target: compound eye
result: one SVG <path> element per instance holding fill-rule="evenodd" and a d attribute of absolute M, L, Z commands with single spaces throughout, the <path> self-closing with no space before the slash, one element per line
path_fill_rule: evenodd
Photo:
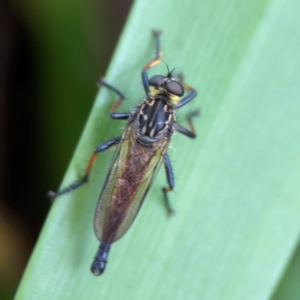
<path fill-rule="evenodd" d="M 182 86 L 179 82 L 173 80 L 168 82 L 167 82 L 165 87 L 168 92 L 175 95 L 180 97 L 184 94 L 184 90 Z"/>
<path fill-rule="evenodd" d="M 152 77 L 149 81 L 149 85 L 152 86 L 157 87 L 161 87 L 163 84 L 165 77 L 161 75 L 156 75 Z"/>

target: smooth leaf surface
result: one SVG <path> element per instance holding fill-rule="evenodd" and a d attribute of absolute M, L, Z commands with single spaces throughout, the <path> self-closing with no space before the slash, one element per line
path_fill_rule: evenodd
<path fill-rule="evenodd" d="M 178 112 L 178 121 L 186 126 L 185 115 L 192 108 L 201 107 L 202 116 L 195 121 L 197 140 L 191 140 L 176 134 L 169 153 L 176 176 L 176 188 L 170 199 L 178 214 L 169 219 L 165 216 L 160 188 L 166 184 L 163 172 L 157 178 L 136 221 L 123 239 L 113 245 L 106 273 L 97 279 L 88 271 L 99 243 L 93 233 L 93 211 L 107 171 L 112 152 L 101 154 L 91 174 L 90 182 L 79 190 L 57 199 L 52 208 L 19 289 L 17 299 L 238 299 L 268 299 L 272 294 L 297 244 L 300 226 L 300 139 L 299 113 L 300 109 L 300 31 L 299 16 L 300 4 L 297 0 L 250 1 L 170 1 L 139 1 L 135 3 L 105 79 L 117 86 L 128 98 L 121 108 L 128 111 L 144 98 L 140 77 L 141 67 L 154 56 L 154 40 L 150 33 L 152 28 L 163 29 L 162 46 L 165 60 L 171 68 L 176 67 L 185 74 L 185 81 L 198 90 L 198 96 L 192 103 Z M 115 99 L 111 92 L 102 88 L 63 183 L 63 187 L 80 177 L 90 154 L 96 145 L 120 133 L 121 123 L 109 119 L 108 112 Z M 149 73 L 166 74 L 166 66 L 162 64 Z"/>

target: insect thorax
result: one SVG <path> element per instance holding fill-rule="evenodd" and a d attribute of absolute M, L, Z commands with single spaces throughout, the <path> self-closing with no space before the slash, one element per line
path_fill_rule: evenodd
<path fill-rule="evenodd" d="M 142 104 L 138 106 L 134 114 L 133 119 L 133 123 L 137 136 L 138 140 L 143 144 L 151 144 L 161 139 L 169 139 L 173 132 L 173 128 L 175 120 L 175 116 L 173 107 L 165 100 L 161 97 L 153 97 L 145 100 Z"/>

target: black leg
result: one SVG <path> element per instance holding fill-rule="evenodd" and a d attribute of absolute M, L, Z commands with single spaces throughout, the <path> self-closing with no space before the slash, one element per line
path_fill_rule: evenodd
<path fill-rule="evenodd" d="M 114 113 L 110 112 L 110 115 L 112 119 L 125 120 L 127 120 L 130 116 L 132 114 L 128 113 Z"/>
<path fill-rule="evenodd" d="M 105 81 L 104 78 L 100 78 L 98 83 L 97 85 L 98 87 L 105 86 L 109 89 L 116 93 L 119 97 L 119 98 L 115 104 L 112 108 L 110 112 L 110 114 L 111 118 L 116 119 L 124 120 L 129 118 L 131 114 L 129 113 L 114 113 L 125 98 L 125 96 L 116 88 L 110 84 Z"/>
<path fill-rule="evenodd" d="M 199 109 L 196 110 L 190 113 L 187 117 L 188 122 L 190 129 L 187 129 L 183 127 L 176 123 L 175 124 L 175 130 L 176 130 L 181 133 L 191 138 L 195 138 L 196 136 L 195 130 L 192 122 L 192 118 L 199 115 Z"/>
<path fill-rule="evenodd" d="M 179 79 L 181 84 L 184 88 L 185 89 L 190 92 L 187 96 L 183 97 L 180 101 L 175 107 L 175 109 L 177 109 L 183 106 L 192 100 L 196 96 L 197 92 L 191 87 L 182 82 L 183 78 L 183 75 L 181 74 L 179 74 Z"/>
<path fill-rule="evenodd" d="M 190 94 L 181 99 L 179 103 L 175 106 L 175 109 L 177 109 L 181 107 L 191 101 L 197 94 L 197 92 L 196 91 L 192 91 Z"/>
<path fill-rule="evenodd" d="M 169 187 L 166 187 L 162 188 L 162 189 L 164 196 L 164 200 L 167 210 L 168 216 L 169 216 L 175 212 L 171 206 L 170 203 L 167 193 L 173 191 L 174 183 L 174 178 L 172 169 L 170 161 L 167 152 L 164 156 L 164 165 L 167 177 L 167 179 Z"/>
<path fill-rule="evenodd" d="M 118 144 L 121 140 L 121 136 L 108 141 L 104 143 L 97 147 L 95 151 L 93 153 L 89 161 L 87 168 L 86 168 L 84 177 L 80 180 L 57 192 L 49 191 L 47 195 L 53 200 L 58 196 L 69 192 L 79 187 L 88 181 L 88 177 L 95 160 L 98 153 L 103 151 Z"/>
<path fill-rule="evenodd" d="M 160 39 L 161 31 L 155 31 L 154 29 L 153 33 L 155 37 L 156 43 L 156 57 L 144 66 L 143 70 L 142 71 L 142 80 L 145 92 L 146 92 L 146 95 L 148 95 L 149 91 L 148 74 L 147 76 L 146 70 L 160 63 L 161 62 L 162 54 L 160 47 Z"/>

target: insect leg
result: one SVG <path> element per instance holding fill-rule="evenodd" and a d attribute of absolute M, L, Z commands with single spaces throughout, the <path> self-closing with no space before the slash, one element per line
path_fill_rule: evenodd
<path fill-rule="evenodd" d="M 181 133 L 191 138 L 195 138 L 196 136 L 195 130 L 192 122 L 192 118 L 199 115 L 199 109 L 196 109 L 196 110 L 190 113 L 187 117 L 188 122 L 189 126 L 189 129 L 187 129 L 176 123 L 174 124 L 175 130 L 176 130 Z"/>
<path fill-rule="evenodd" d="M 160 63 L 161 62 L 162 54 L 160 47 L 160 39 L 161 31 L 152 30 L 156 41 L 156 55 L 154 59 L 153 59 L 144 66 L 142 72 L 142 82 L 147 96 L 149 92 L 148 74 L 147 76 L 146 70 Z"/>
<path fill-rule="evenodd" d="M 175 109 L 179 108 L 191 101 L 196 95 L 197 93 L 193 88 L 189 86 L 182 82 L 180 82 L 184 89 L 185 89 L 190 92 L 187 96 L 183 97 L 180 101 L 175 107 Z M 180 78 L 182 78 L 182 75 L 180 75 Z"/>
<path fill-rule="evenodd" d="M 97 147 L 95 151 L 93 153 L 86 168 L 84 177 L 80 180 L 57 192 L 49 191 L 47 195 L 52 199 L 56 198 L 56 197 L 69 192 L 79 187 L 88 181 L 88 177 L 95 160 L 98 153 L 103 151 L 117 144 L 121 141 L 121 137 L 119 137 L 108 141 L 104 143 Z"/>
<path fill-rule="evenodd" d="M 164 196 L 164 200 L 167 210 L 168 216 L 169 216 L 175 212 L 171 206 L 170 203 L 167 193 L 173 191 L 174 183 L 174 177 L 170 161 L 167 153 L 165 153 L 164 156 L 164 165 L 167 177 L 167 179 L 169 187 L 163 187 L 162 189 Z"/>
<path fill-rule="evenodd" d="M 120 119 L 122 120 L 127 119 L 130 117 L 130 113 L 114 113 L 125 98 L 125 96 L 116 88 L 110 84 L 105 81 L 104 78 L 100 78 L 97 84 L 98 87 L 105 86 L 109 89 L 116 93 L 119 97 L 119 98 L 112 108 L 111 107 L 110 114 L 111 118 L 116 119 Z"/>

